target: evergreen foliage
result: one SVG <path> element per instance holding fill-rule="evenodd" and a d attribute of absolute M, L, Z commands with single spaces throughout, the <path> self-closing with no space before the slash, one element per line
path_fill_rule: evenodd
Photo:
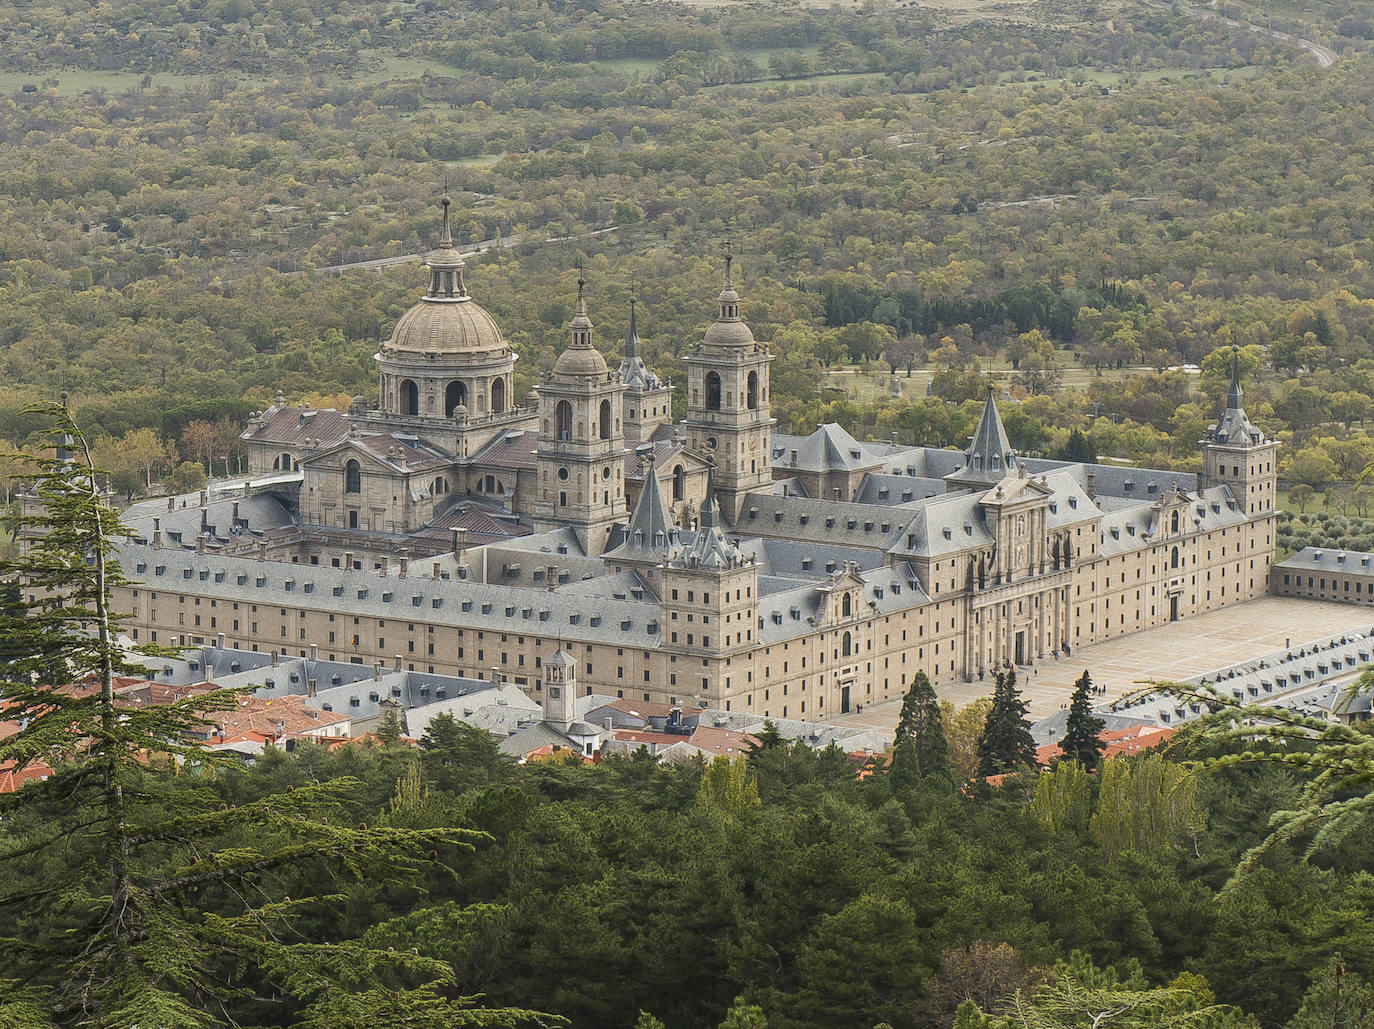
<path fill-rule="evenodd" d="M 115 693 L 115 675 L 135 669 L 116 646 L 117 617 L 108 608 L 109 590 L 120 578 L 112 555 L 123 530 L 103 502 L 88 447 L 66 409 L 48 408 L 56 457 L 34 458 L 30 492 L 41 512 L 18 519 L 19 533 L 32 539 L 26 557 L 0 569 L 23 583 L 28 618 L 9 636 L 2 667 L 6 714 L 22 727 L 0 743 L 0 762 L 18 770 L 42 759 L 55 773 L 0 798 L 6 832 L 0 844 L 0 913 L 6 929 L 0 948 L 10 978 L 0 982 L 0 1005 L 16 1024 L 127 1029 L 131 1026 L 217 1027 L 242 1015 L 298 1027 L 520 1025 L 537 1016 L 519 1010 L 480 1012 L 450 988 L 456 979 L 448 964 L 407 950 L 380 949 L 328 931 L 343 882 L 413 888 L 441 865 L 434 859 L 472 851 L 481 834 L 445 826 L 417 830 L 349 823 L 360 782 L 345 775 L 226 805 L 215 793 L 213 782 L 231 768 L 200 745 L 216 711 L 236 704 L 235 694 L 221 691 L 165 705 L 124 705 Z"/>
<path fill-rule="evenodd" d="M 1086 668 L 1075 684 L 1069 709 L 1065 732 L 1059 744 L 1066 758 L 1077 761 L 1089 770 L 1096 769 L 1106 745 L 1101 738 L 1101 732 L 1105 724 L 1103 720 L 1093 715 L 1089 698 L 1092 684 L 1089 673 Z"/>
<path fill-rule="evenodd" d="M 1035 764 L 1035 746 L 1029 731 L 1028 707 L 1016 687 L 1016 672 L 997 672 L 991 709 L 978 744 L 978 775 L 985 776 L 1022 770 Z"/>
<path fill-rule="evenodd" d="M 908 787 L 917 779 L 929 776 L 953 784 L 953 776 L 940 702 L 926 674 L 918 670 L 903 700 L 893 744 L 890 771 L 894 784 Z"/>

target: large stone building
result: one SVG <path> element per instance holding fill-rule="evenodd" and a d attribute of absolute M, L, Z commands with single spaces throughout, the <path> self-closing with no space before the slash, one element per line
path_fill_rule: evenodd
<path fill-rule="evenodd" d="M 643 365 L 633 316 L 621 366 L 613 371 L 598 351 L 581 286 L 568 346 L 521 407 L 512 395 L 513 354 L 494 320 L 469 297 L 446 223 L 430 261 L 430 288 L 378 352 L 379 407 L 358 400 L 347 414 L 275 404 L 246 431 L 253 479 L 199 496 L 140 504 L 126 515 L 137 537 L 121 553 L 131 585 L 118 598 L 141 642 L 196 644 L 223 637 L 229 646 L 302 655 L 313 644 L 331 660 L 389 664 L 428 673 L 502 679 L 538 694 L 544 663 L 560 650 L 575 659 L 579 689 L 637 700 L 813 719 L 901 696 L 918 669 L 938 683 L 965 680 L 1249 599 L 1266 592 L 1274 553 L 1275 445 L 1246 418 L 1237 375 L 1220 421 L 1202 442 L 1204 474 L 1026 459 L 1012 450 L 992 395 L 964 452 L 858 441 L 834 424 L 801 438 L 775 434 L 769 411 L 769 355 L 742 320 L 728 261 L 715 321 L 683 354 L 688 370 L 685 423 L 670 419 L 671 388 Z"/>

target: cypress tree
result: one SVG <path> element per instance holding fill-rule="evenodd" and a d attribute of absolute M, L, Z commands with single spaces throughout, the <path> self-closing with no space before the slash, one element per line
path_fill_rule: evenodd
<path fill-rule="evenodd" d="M 926 674 L 918 670 L 903 701 L 893 745 L 891 772 L 898 785 L 911 785 L 918 779 L 932 777 L 952 783 L 953 779 L 946 736 L 938 698 Z"/>
<path fill-rule="evenodd" d="M 336 936 L 326 913 L 336 908 L 342 881 L 419 887 L 443 854 L 470 850 L 481 834 L 457 828 L 417 829 L 351 824 L 348 811 L 363 784 L 346 776 L 229 806 L 214 792 L 216 773 L 234 764 L 200 745 L 216 711 L 237 706 L 236 691 L 219 691 L 164 705 L 125 705 L 115 693 L 115 676 L 138 671 L 115 642 L 121 617 L 110 609 L 110 590 L 125 581 L 113 553 L 127 531 L 104 502 L 88 447 L 65 407 L 40 409 L 55 420 L 56 457 L 32 458 L 29 490 L 42 512 L 15 520 L 29 547 L 21 558 L 0 563 L 0 576 L 22 583 L 23 619 L 9 606 L 10 633 L 0 657 L 0 694 L 19 731 L 0 741 L 0 763 L 19 771 L 43 761 L 53 773 L 0 797 L 0 957 L 8 976 L 0 981 L 0 1007 L 11 1024 L 99 1029 L 153 1026 L 203 1027 L 242 1022 L 310 1027 L 398 1024 L 397 1011 L 406 1011 L 408 1027 L 528 1024 L 528 1012 L 474 1011 L 465 999 L 452 996 L 453 968 L 444 961 Z"/>
<path fill-rule="evenodd" d="M 1106 722 L 1092 714 L 1089 698 L 1092 683 L 1089 673 L 1086 669 L 1076 682 L 1069 710 L 1065 733 L 1060 742 L 1060 747 L 1066 758 L 1077 761 L 1089 770 L 1095 769 L 1100 762 L 1105 746 L 1100 734 Z"/>
<path fill-rule="evenodd" d="M 978 743 L 978 775 L 985 776 L 1016 771 L 1035 764 L 1035 746 L 1030 734 L 1027 716 L 1028 707 L 1016 687 L 1015 670 L 1005 673 L 997 672 L 992 703 L 983 734 Z"/>

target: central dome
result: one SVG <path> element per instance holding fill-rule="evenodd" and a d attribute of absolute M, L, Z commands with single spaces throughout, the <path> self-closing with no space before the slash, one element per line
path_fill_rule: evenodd
<path fill-rule="evenodd" d="M 429 353 L 495 356 L 508 352 L 509 348 L 494 318 L 480 306 L 467 297 L 449 299 L 423 299 L 404 314 L 398 321 L 384 349 L 400 353 L 421 355 Z"/>

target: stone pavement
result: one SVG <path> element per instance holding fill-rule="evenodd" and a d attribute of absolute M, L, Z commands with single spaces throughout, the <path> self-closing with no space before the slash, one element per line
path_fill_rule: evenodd
<path fill-rule="evenodd" d="M 1096 698 L 1096 706 L 1136 689 L 1146 680 L 1181 680 L 1216 670 L 1290 646 L 1296 647 L 1325 636 L 1374 627 L 1374 609 L 1289 598 L 1268 597 L 1194 617 L 1156 629 L 1075 650 L 1070 658 L 1044 660 L 1035 666 L 1018 669 L 1018 685 L 1030 706 L 1030 716 L 1034 721 L 1052 714 L 1069 700 L 1075 679 L 1087 668 L 1095 684 L 1107 686 L 1106 696 Z M 827 720 L 833 724 L 877 729 L 889 734 L 895 727 L 901 701 L 866 706 L 861 714 L 850 714 Z M 985 682 L 957 683 L 936 687 L 941 698 L 961 707 L 978 698 L 991 695 L 993 684 L 991 675 Z"/>

